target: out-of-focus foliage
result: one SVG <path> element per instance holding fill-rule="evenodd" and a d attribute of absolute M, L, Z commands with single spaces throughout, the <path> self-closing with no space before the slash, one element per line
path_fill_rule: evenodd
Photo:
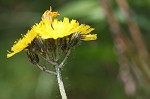
<path fill-rule="evenodd" d="M 22 52 L 9 59 L 6 59 L 7 50 L 9 50 L 11 46 L 16 39 L 21 37 L 20 33 L 21 34 L 25 34 L 28 29 L 35 23 L 40 21 L 42 13 L 49 8 L 50 4 L 52 6 L 54 11 L 58 11 L 60 14 L 59 19 L 66 17 L 76 19 L 82 23 L 88 24 L 95 28 L 93 32 L 98 34 L 98 38 L 96 41 L 86 42 L 82 42 L 73 50 L 71 55 L 67 63 L 63 69 L 63 78 L 68 97 L 68 99 L 131 99 L 124 93 L 123 85 L 118 76 L 119 71 L 119 67 L 115 50 L 114 46 L 111 32 L 103 11 L 102 9 L 100 0 L 31 0 L 26 0 L 22 1 L 18 0 L 11 0 L 7 1 L 5 0 L 1 0 L 0 3 L 0 67 L 0 99 L 60 99 L 60 96 L 56 80 L 53 76 L 43 73 L 28 61 L 27 57 L 25 52 Z M 150 0 L 128 0 L 130 5 L 133 10 L 134 16 L 140 27 L 143 35 L 146 42 L 149 42 L 150 32 L 149 24 L 150 20 L 149 18 L 150 16 L 149 10 L 150 10 Z M 110 2 L 113 6 L 116 15 L 124 30 L 127 31 L 126 28 L 124 16 L 121 14 L 116 5 L 115 0 Z M 150 49 L 150 44 L 147 43 L 147 44 Z M 135 97 L 130 97 L 132 99 Z"/>

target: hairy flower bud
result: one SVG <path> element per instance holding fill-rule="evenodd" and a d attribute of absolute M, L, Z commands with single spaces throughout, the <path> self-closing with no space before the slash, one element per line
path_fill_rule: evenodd
<path fill-rule="evenodd" d="M 27 50 L 27 55 L 29 59 L 30 62 L 34 64 L 40 63 L 39 62 L 39 58 L 37 54 L 31 51 Z"/>
<path fill-rule="evenodd" d="M 74 35 L 73 33 L 70 39 L 69 46 L 71 47 L 75 47 L 73 46 L 77 45 L 80 40 L 80 33 L 79 32 L 75 32 Z"/>

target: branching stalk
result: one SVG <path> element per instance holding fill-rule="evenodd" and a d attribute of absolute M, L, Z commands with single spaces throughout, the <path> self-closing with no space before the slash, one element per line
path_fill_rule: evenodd
<path fill-rule="evenodd" d="M 59 68 L 61 68 L 65 65 L 64 64 L 68 58 L 71 52 L 71 47 L 67 52 L 67 53 L 65 57 L 61 63 L 60 62 Z"/>
<path fill-rule="evenodd" d="M 51 74 L 56 75 L 59 88 L 62 99 L 67 99 L 67 98 L 64 86 L 61 76 L 61 72 L 59 67 L 62 67 L 62 63 L 65 64 L 63 62 L 65 62 L 67 58 L 66 57 L 65 61 L 63 61 L 60 65 L 55 65 L 56 72 L 48 70 L 46 67 L 42 66 L 41 66 L 38 64 L 35 65 L 41 70 L 47 73 Z"/>
<path fill-rule="evenodd" d="M 42 66 L 38 65 L 40 64 L 35 64 L 39 69 L 45 72 L 50 74 L 57 75 L 57 73 L 53 71 L 48 70 L 46 67 Z"/>

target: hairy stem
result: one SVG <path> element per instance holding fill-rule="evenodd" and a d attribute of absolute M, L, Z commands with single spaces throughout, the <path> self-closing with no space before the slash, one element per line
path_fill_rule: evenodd
<path fill-rule="evenodd" d="M 52 71 L 51 71 L 45 67 L 43 66 L 41 66 L 38 64 L 35 65 L 41 70 L 45 72 L 50 74 L 57 75 L 56 72 Z"/>
<path fill-rule="evenodd" d="M 55 67 L 57 75 L 57 79 L 60 92 L 62 99 L 67 99 L 67 98 L 64 86 L 61 76 L 61 74 L 60 69 L 58 65 L 55 66 Z"/>

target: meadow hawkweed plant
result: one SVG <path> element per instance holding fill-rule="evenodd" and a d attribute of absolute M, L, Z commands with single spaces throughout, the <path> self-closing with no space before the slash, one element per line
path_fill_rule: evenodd
<path fill-rule="evenodd" d="M 35 65 L 41 70 L 48 73 L 55 75 L 56 75 L 60 92 L 61 94 L 62 99 L 67 99 L 67 98 L 64 87 L 61 77 L 61 70 L 60 70 L 64 65 L 73 47 L 74 48 L 80 41 L 81 40 L 87 41 L 91 40 L 95 40 L 97 39 L 97 35 L 95 34 L 91 34 L 89 33 L 95 29 L 93 27 L 92 29 L 89 25 L 81 24 L 75 20 L 73 19 L 71 20 L 65 16 L 63 20 L 59 20 L 54 18 L 60 14 L 57 12 L 52 12 L 52 8 L 50 6 L 50 10 L 45 11 L 41 18 L 42 20 L 38 23 L 35 24 L 31 29 L 32 30 L 28 30 L 27 34 L 17 41 L 14 42 L 16 43 L 12 46 L 11 51 L 10 53 L 8 50 L 7 58 L 9 58 L 23 50 L 25 50 L 29 59 L 30 62 Z M 54 71 L 51 71 L 48 67 L 40 65 L 40 59 L 44 59 L 49 64 L 54 66 Z"/>

